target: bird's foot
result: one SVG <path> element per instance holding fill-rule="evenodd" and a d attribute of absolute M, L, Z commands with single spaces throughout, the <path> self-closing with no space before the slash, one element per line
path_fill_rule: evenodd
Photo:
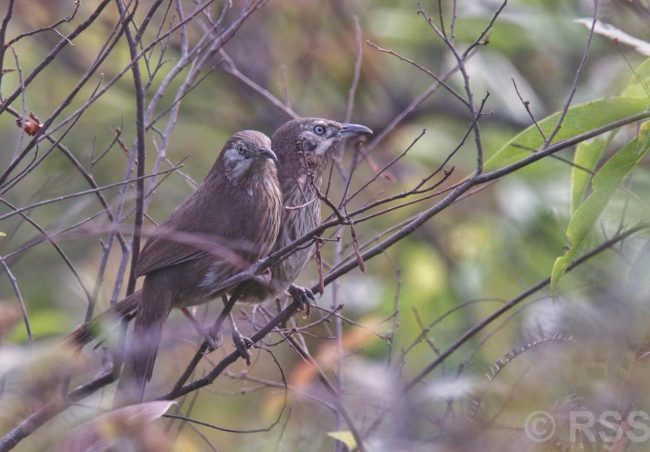
<path fill-rule="evenodd" d="M 300 305 L 299 310 L 305 310 L 305 317 L 309 316 L 311 312 L 311 303 L 315 301 L 315 297 L 310 289 L 299 286 L 292 284 L 288 289 L 288 294 L 292 297 L 293 301 Z"/>
<path fill-rule="evenodd" d="M 186 317 L 190 322 L 195 329 L 204 340 L 207 346 L 206 353 L 210 353 L 220 347 L 223 343 L 223 335 L 219 331 L 215 331 L 211 328 L 207 329 L 200 323 L 198 322 L 187 308 L 183 307 L 181 311 Z"/>
<path fill-rule="evenodd" d="M 205 343 L 207 346 L 206 350 L 206 354 L 210 353 L 222 346 L 224 341 L 223 334 L 220 332 L 214 332 L 208 329 L 205 335 L 204 334 Z"/>
<path fill-rule="evenodd" d="M 251 339 L 242 335 L 237 329 L 232 332 L 232 339 L 235 347 L 239 354 L 246 362 L 247 366 L 250 366 L 251 362 L 251 356 L 248 349 L 255 343 Z"/>

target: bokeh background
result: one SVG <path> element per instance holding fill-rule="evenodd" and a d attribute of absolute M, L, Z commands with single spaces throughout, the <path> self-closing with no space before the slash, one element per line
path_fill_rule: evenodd
<path fill-rule="evenodd" d="M 367 272 L 354 271 L 340 279 L 336 303 L 345 304 L 341 314 L 358 325 L 344 323 L 345 354 L 339 364 L 345 402 L 362 432 L 373 427 L 369 442 L 376 450 L 470 450 L 473 430 L 467 423 L 473 400 L 482 397 L 476 417 L 493 426 L 480 436 L 483 445 L 523 450 L 521 426 L 528 412 L 573 404 L 598 408 L 648 407 L 642 382 L 649 369 L 638 357 L 648 330 L 647 237 L 639 234 L 563 278 L 557 299 L 542 290 L 459 349 L 408 398 L 398 396 L 397 390 L 465 331 L 508 300 L 549 275 L 555 258 L 563 253 L 570 198 L 570 163 L 557 159 L 546 159 L 489 186 L 452 206 L 385 253 L 367 262 Z M 225 48 L 241 72 L 303 115 L 344 119 L 356 54 L 355 19 L 361 31 L 363 58 L 352 118 L 379 132 L 435 81 L 421 71 L 366 44 L 366 39 L 402 54 L 443 75 L 455 62 L 410 1 L 272 0 L 248 19 Z M 563 108 L 588 38 L 588 29 L 573 19 L 592 17 L 593 1 L 511 0 L 494 27 L 487 45 L 467 63 L 477 99 L 491 93 L 480 125 L 488 156 L 532 122 L 513 88 L 513 78 L 537 119 Z M 290 117 L 218 65 L 183 101 L 166 153 L 171 163 L 184 162 L 183 174 L 173 173 L 159 185 L 150 200 L 148 215 L 160 222 L 194 189 L 188 177 L 201 181 L 227 137 L 238 129 L 255 128 L 269 134 Z M 327 395 L 299 357 L 285 343 L 271 348 L 293 388 L 279 424 L 267 432 L 241 434 L 167 420 L 155 424 L 183 450 L 208 450 L 208 440 L 219 450 L 332 450 L 337 444 L 326 432 L 346 429 L 325 405 Z M 47 348 L 85 319 L 86 309 L 84 294 L 56 251 L 45 242 L 17 254 L 11 253 L 40 234 L 18 216 L 0 222 L 0 250 L 20 286 L 34 331 L 37 372 L 47 372 Z M 436 168 L 458 144 L 471 120 L 466 108 L 440 88 L 379 142 L 370 141 L 372 162 L 380 168 L 402 153 L 423 130 L 427 132 L 391 171 L 395 178 L 380 178 L 351 204 L 358 207 L 380 195 L 406 190 Z M 222 427 L 247 430 L 267 426 L 276 419 L 284 401 L 279 370 L 267 352 L 257 352 L 252 368 L 239 363 L 209 388 L 179 404 L 181 412 Z M 85 73 L 117 21 L 117 9 L 112 4 L 94 25 L 68 46 L 27 89 L 25 110 L 47 118 Z M 115 140 L 117 128 L 128 147 L 135 138 L 135 101 L 129 72 L 85 113 L 62 141 L 86 167 Z M 576 103 L 617 95 L 645 56 L 596 34 L 575 98 Z M 54 150 L 41 165 L 1 197 L 18 206 L 89 188 L 65 157 Z M 647 210 L 648 162 L 641 164 L 608 206 L 589 241 L 592 246 L 642 218 Z M 182 318 L 172 316 L 151 392 L 163 392 L 183 368 L 197 340 Z M 84 196 L 29 210 L 29 215 L 48 231 L 60 231 L 100 211 L 95 197 Z M 650 40 L 650 10 L 644 2 L 602 0 L 598 18 L 642 39 Z M 73 1 L 19 1 L 7 35 L 11 36 L 49 24 L 73 11 Z M 459 47 L 472 42 L 489 22 L 500 1 L 459 1 L 456 30 Z M 102 251 L 97 237 L 78 236 L 59 242 L 87 283 L 95 282 Z M 66 112 L 74 112 L 100 84 L 116 75 L 130 60 L 127 44 L 122 40 Z M 59 416 L 22 444 L 25 450 L 41 449 L 89 414 L 82 405 Z M 61 37 L 50 31 L 19 41 L 13 48 L 26 75 Z M 26 365 L 25 326 L 19 320 L 3 340 L 3 359 L 19 376 Z M 129 158 L 117 145 L 91 169 L 99 185 L 121 181 Z M 423 208 L 417 204 L 357 225 L 362 244 Z M 7 165 L 23 138 L 11 115 L 0 116 L 0 167 Z M 304 339 L 328 372 L 333 373 L 331 331 L 321 326 Z M 451 185 L 473 171 L 476 150 L 470 139 L 452 160 Z M 106 307 L 111 297 L 119 259 L 118 249 L 111 256 L 96 312 Z M 370 163 L 361 159 L 351 187 L 359 187 L 375 174 Z M 10 307 L 17 303 L 7 275 L 0 278 L 0 301 Z M 96 2 L 82 2 L 76 19 L 57 28 L 64 34 L 90 12 Z M 18 71 L 4 74 L 1 95 L 5 96 L 19 86 Z M 485 377 L 509 352 L 518 356 L 494 377 Z M 161 138 L 155 129 L 147 133 L 147 153 L 153 156 Z M 98 352 L 88 351 L 84 367 L 87 377 L 99 363 Z M 611 153 L 635 131 L 623 128 L 611 145 Z M 86 404 L 111 404 L 111 387 Z M 178 54 L 178 35 L 168 42 L 169 66 Z M 319 277 L 313 263 L 300 282 L 312 285 Z M 330 308 L 333 302 L 331 286 L 317 304 Z M 150 95 L 168 70 L 165 65 L 151 83 Z M 207 360 L 205 369 L 230 349 L 227 345 Z M 16 68 L 12 52 L 6 52 L 4 68 Z M 339 199 L 343 183 L 333 183 L 331 199 Z M 157 110 L 164 112 L 174 97 L 164 96 Z M 425 1 L 422 7 L 435 14 L 439 2 Z M 330 260 L 335 244 L 327 242 L 322 253 Z M 243 2 L 235 1 L 227 19 L 239 13 Z M 343 160 L 349 166 L 355 151 L 349 146 Z M 461 91 L 463 81 L 456 75 L 449 83 Z M 193 27 L 190 42 L 201 38 L 200 28 Z M 104 193 L 114 203 L 117 188 Z M 572 149 L 559 154 L 570 161 Z M 260 380 L 241 381 L 244 374 Z M 298 325 L 314 320 L 297 318 Z"/>

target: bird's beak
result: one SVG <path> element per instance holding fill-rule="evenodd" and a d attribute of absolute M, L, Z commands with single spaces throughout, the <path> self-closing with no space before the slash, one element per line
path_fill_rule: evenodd
<path fill-rule="evenodd" d="M 277 162 L 277 157 L 276 155 L 269 147 L 265 146 L 261 146 L 259 149 L 259 155 L 262 157 L 270 159 L 274 161 L 275 162 Z"/>
<path fill-rule="evenodd" d="M 342 125 L 339 131 L 339 136 L 343 137 L 366 134 L 373 134 L 373 131 L 369 128 L 365 126 L 357 124 L 346 123 Z"/>

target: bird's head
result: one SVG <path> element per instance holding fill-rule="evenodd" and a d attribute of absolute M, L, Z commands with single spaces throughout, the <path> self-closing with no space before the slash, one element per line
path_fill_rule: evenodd
<path fill-rule="evenodd" d="M 258 176 L 263 176 L 270 172 L 275 176 L 275 165 L 277 158 L 271 147 L 271 140 L 264 134 L 260 132 L 252 130 L 245 130 L 236 133 L 227 141 L 220 156 L 221 163 L 223 167 L 226 178 L 234 185 L 239 186 L 246 183 L 246 181 L 254 180 Z"/>
<path fill-rule="evenodd" d="M 329 157 L 335 152 L 343 138 L 357 135 L 372 134 L 372 130 L 362 125 L 343 123 L 321 118 L 300 118 L 288 122 L 279 127 L 273 135 L 273 143 L 278 155 L 278 165 L 281 171 L 285 167 L 307 169 L 315 171 L 320 171 Z"/>

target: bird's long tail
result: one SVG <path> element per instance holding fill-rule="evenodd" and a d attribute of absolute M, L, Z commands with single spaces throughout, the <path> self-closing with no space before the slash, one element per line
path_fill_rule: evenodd
<path fill-rule="evenodd" d="M 140 303 L 142 291 L 140 290 L 121 300 L 93 319 L 83 324 L 78 327 L 63 340 L 65 344 L 75 348 L 80 348 L 87 344 L 96 338 L 101 336 L 104 328 L 125 319 L 130 319 L 136 312 Z"/>
<path fill-rule="evenodd" d="M 142 291 L 142 299 L 137 310 L 132 338 L 127 343 L 124 364 L 117 390 L 114 405 L 119 406 L 142 402 L 144 395 L 145 384 L 151 379 L 164 323 L 168 316 L 172 305 L 172 292 L 167 275 L 160 271 L 149 274 L 145 279 Z"/>

